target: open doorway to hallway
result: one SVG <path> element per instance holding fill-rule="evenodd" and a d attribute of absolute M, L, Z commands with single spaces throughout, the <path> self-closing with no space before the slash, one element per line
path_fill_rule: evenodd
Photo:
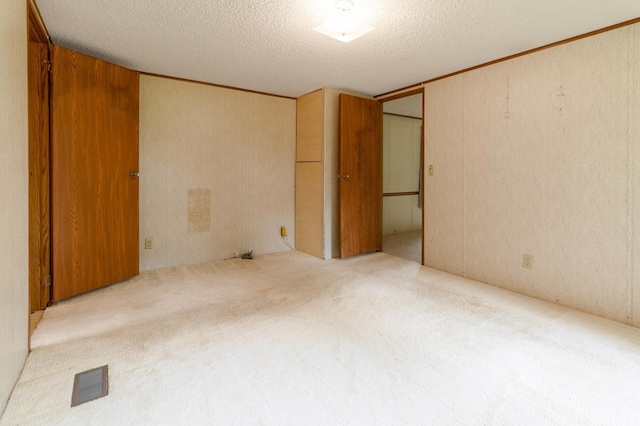
<path fill-rule="evenodd" d="M 383 251 L 395 256 L 421 263 L 423 259 L 423 216 L 422 212 L 423 152 L 423 92 L 383 102 Z"/>

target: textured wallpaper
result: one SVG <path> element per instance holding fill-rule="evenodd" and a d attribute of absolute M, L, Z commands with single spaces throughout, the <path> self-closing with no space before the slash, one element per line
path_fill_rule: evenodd
<path fill-rule="evenodd" d="M 2 365 L 0 369 L 0 414 L 4 409 L 5 405 L 24 364 L 28 349 L 28 224 L 28 142 L 27 111 L 27 72 L 26 1 L 2 1 L 0 5 L 0 55 L 3 59 L 0 75 L 0 148 L 2 163 L 0 170 L 0 198 L 2 205 L 0 212 L 0 355 Z"/>
<path fill-rule="evenodd" d="M 426 164 L 435 164 L 435 175 L 426 179 L 426 240 L 425 261 L 428 265 L 484 282 L 623 322 L 631 322 L 634 309 L 637 326 L 639 304 L 637 279 L 633 281 L 631 234 L 638 240 L 640 215 L 631 213 L 640 210 L 639 179 L 631 180 L 633 153 L 637 150 L 639 101 L 632 76 L 638 79 L 640 51 L 636 25 L 615 30 L 428 84 L 425 89 L 426 143 Z M 533 269 L 523 268 L 523 254 L 533 255 Z M 637 193 L 635 201 L 628 196 Z"/>
<path fill-rule="evenodd" d="M 635 25 L 630 28 L 630 54 L 633 58 L 632 92 L 635 100 L 630 104 L 629 112 L 630 122 L 630 146 L 628 167 L 630 171 L 629 180 L 633 189 L 631 193 L 632 210 L 630 215 L 632 238 L 630 239 L 631 249 L 628 254 L 633 269 L 629 277 L 632 283 L 630 290 L 628 313 L 633 319 L 633 323 L 636 327 L 640 327 L 640 25 Z"/>
<path fill-rule="evenodd" d="M 464 141 L 463 137 L 464 107 L 464 76 L 457 76 L 435 82 L 426 86 L 424 95 L 425 101 L 424 117 L 425 129 L 425 169 L 433 165 L 433 176 L 425 175 L 424 213 L 425 217 L 424 242 L 424 264 L 431 267 L 464 276 L 464 232 L 465 214 L 464 191 Z"/>
<path fill-rule="evenodd" d="M 251 250 L 260 253 L 289 250 L 280 237 L 280 226 L 286 225 L 291 245 L 295 240 L 294 218 L 295 130 L 295 100 L 275 97 L 157 77 L 141 75 L 140 87 L 140 270 L 145 270 L 231 257 L 234 252 L 241 253 Z M 144 250 L 144 238 L 153 238 L 153 249 Z"/>

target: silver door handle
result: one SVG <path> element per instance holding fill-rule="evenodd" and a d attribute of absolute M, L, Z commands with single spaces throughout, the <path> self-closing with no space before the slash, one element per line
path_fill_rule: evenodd
<path fill-rule="evenodd" d="M 135 179 L 139 177 L 140 175 L 140 173 L 136 171 L 131 171 L 130 173 L 130 177 L 133 179 Z"/>
<path fill-rule="evenodd" d="M 347 180 L 349 179 L 349 175 L 347 174 L 343 174 L 342 177 L 342 179 Z"/>

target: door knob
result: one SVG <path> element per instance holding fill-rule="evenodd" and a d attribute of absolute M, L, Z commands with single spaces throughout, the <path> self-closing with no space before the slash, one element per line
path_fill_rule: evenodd
<path fill-rule="evenodd" d="M 348 174 L 344 174 L 340 177 L 342 177 L 342 179 L 347 180 L 349 179 L 349 175 Z"/>
<path fill-rule="evenodd" d="M 136 171 L 131 171 L 130 173 L 130 177 L 133 179 L 135 179 L 139 177 L 140 175 L 140 173 Z"/>

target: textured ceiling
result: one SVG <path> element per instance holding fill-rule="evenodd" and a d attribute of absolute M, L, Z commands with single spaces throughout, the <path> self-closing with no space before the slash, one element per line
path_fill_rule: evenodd
<path fill-rule="evenodd" d="M 332 13 L 334 0 L 254 0 L 241 2 L 225 0 L 36 0 L 54 43 L 140 71 L 295 97 L 323 87 L 332 87 L 369 95 L 376 95 L 581 34 L 640 17 L 640 0 L 356 0 L 352 13 L 377 29 L 347 44 L 317 33 L 313 28 L 328 20 Z"/>

